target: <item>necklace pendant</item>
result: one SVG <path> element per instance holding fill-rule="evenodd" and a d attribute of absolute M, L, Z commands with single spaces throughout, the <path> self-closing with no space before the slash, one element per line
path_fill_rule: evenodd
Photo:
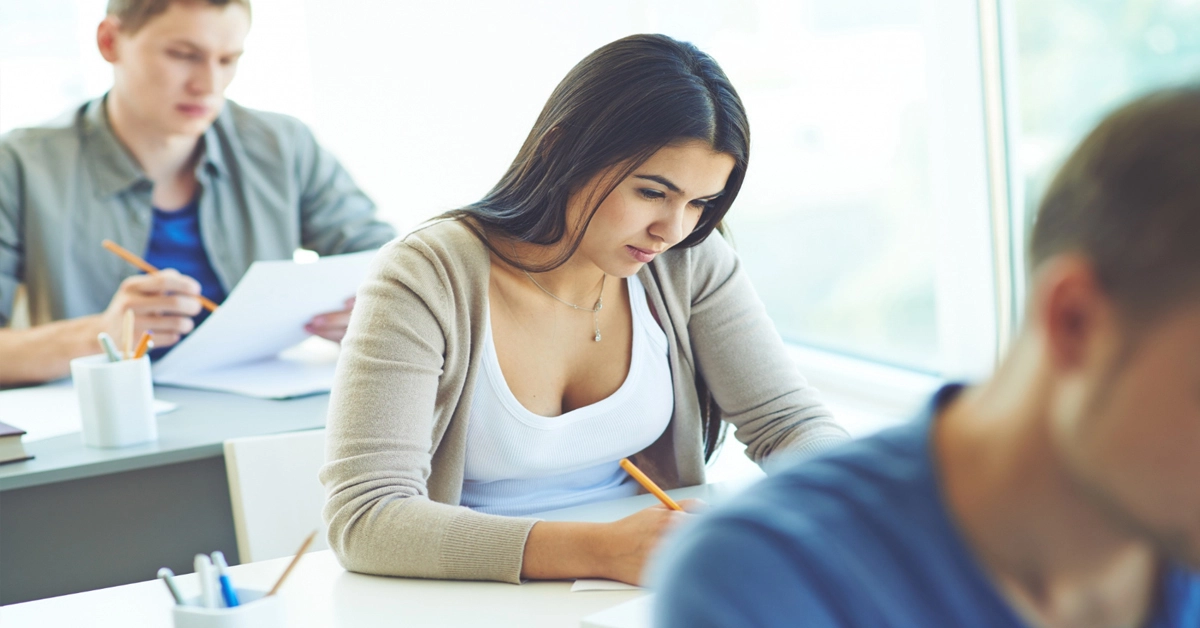
<path fill-rule="evenodd" d="M 594 339 L 596 343 L 601 341 L 601 335 L 599 331 L 596 331 Z"/>

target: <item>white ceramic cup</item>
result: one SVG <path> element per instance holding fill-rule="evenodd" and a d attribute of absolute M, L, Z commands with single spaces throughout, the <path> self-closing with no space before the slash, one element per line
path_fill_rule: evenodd
<path fill-rule="evenodd" d="M 173 624 L 175 628 L 283 628 L 285 624 L 284 606 L 279 596 L 267 596 L 263 591 L 243 589 L 236 589 L 240 604 L 232 608 L 207 608 L 200 606 L 199 598 L 191 599 L 187 605 L 177 605 L 173 607 Z"/>
<path fill-rule="evenodd" d="M 157 440 L 157 423 L 153 405 L 153 386 L 149 357 L 145 356 L 139 359 L 110 362 L 105 354 L 76 358 L 70 362 L 72 376 L 81 412 L 83 441 L 87 446 L 109 448 L 126 446 Z"/>

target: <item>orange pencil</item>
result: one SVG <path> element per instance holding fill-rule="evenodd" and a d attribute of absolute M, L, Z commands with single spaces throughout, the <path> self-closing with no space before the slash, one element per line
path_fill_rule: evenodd
<path fill-rule="evenodd" d="M 137 268 L 151 275 L 156 274 L 161 271 L 148 263 L 143 259 L 112 241 L 107 239 L 102 241 L 102 246 Z M 211 312 L 216 311 L 218 305 L 209 299 L 197 294 L 197 298 L 203 306 Z"/>
<path fill-rule="evenodd" d="M 317 532 L 315 529 L 305 540 L 297 553 L 276 582 L 267 595 L 271 596 L 276 594 L 288 576 L 297 564 L 315 538 Z"/>
<path fill-rule="evenodd" d="M 648 491 L 656 496 L 664 505 L 673 510 L 680 511 L 684 510 L 676 502 L 628 459 L 624 458 L 619 463 L 622 468 L 632 477 Z"/>
<path fill-rule="evenodd" d="M 142 335 L 138 343 L 132 359 L 140 359 L 146 352 L 150 345 L 152 336 L 151 332 L 147 331 L 142 333 Z"/>

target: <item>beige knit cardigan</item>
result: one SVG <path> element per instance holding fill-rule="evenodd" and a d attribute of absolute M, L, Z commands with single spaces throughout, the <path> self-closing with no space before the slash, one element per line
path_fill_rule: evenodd
<path fill-rule="evenodd" d="M 489 251 L 461 222 L 442 220 L 382 247 L 360 291 L 338 365 L 329 408 L 326 463 L 319 474 L 328 496 L 324 510 L 330 545 L 345 568 L 362 573 L 414 577 L 519 582 L 524 546 L 535 519 L 482 514 L 460 506 L 470 403 L 483 349 L 490 269 Z M 782 450 L 802 454 L 821 450 L 848 438 L 800 375 L 730 246 L 718 235 L 693 248 L 667 251 L 638 272 L 668 339 L 674 394 L 674 414 L 662 437 L 632 460 L 666 489 L 705 483 L 701 407 L 715 406 L 756 463 Z"/>

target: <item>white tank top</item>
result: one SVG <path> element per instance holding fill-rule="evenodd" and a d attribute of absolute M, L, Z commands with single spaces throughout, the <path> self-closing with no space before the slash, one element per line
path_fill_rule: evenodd
<path fill-rule="evenodd" d="M 483 513 L 516 516 L 637 494 L 639 486 L 619 467 L 618 461 L 648 447 L 665 431 L 673 412 L 674 397 L 665 335 L 651 314 L 641 282 L 634 275 L 627 279 L 633 322 L 632 358 L 627 377 L 618 390 L 605 399 L 555 417 L 543 417 L 526 409 L 513 395 L 504 378 L 497 357 L 489 319 L 485 327 L 484 351 L 471 403 L 461 504 Z"/>

